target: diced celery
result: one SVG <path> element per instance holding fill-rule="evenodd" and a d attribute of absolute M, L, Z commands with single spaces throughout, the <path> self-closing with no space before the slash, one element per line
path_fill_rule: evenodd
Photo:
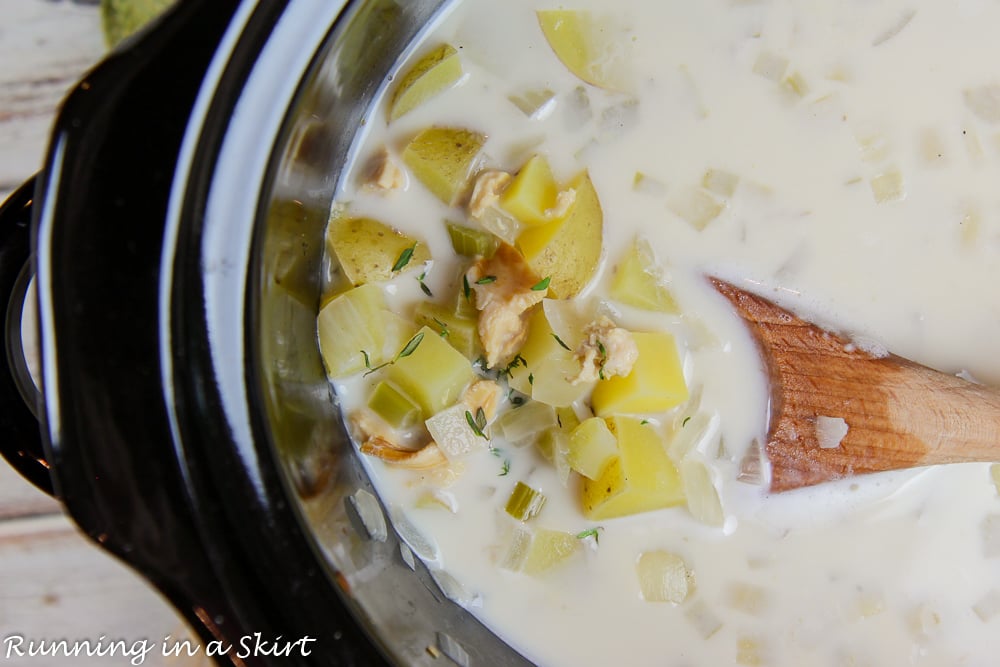
<path fill-rule="evenodd" d="M 634 332 L 633 337 L 639 351 L 638 359 L 628 376 L 614 376 L 598 382 L 592 396 L 592 403 L 595 413 L 599 416 L 658 412 L 670 409 L 687 400 L 688 394 L 680 358 L 674 338 L 671 334 L 663 332 L 646 333 Z"/>
<path fill-rule="evenodd" d="M 392 315 L 385 307 L 385 300 L 381 289 L 374 285 L 364 285 L 352 289 L 330 300 L 322 307 L 317 318 L 317 327 L 321 352 L 328 374 L 335 378 L 347 376 L 358 372 L 365 368 L 365 360 L 362 351 L 367 352 L 372 365 L 385 361 L 386 325 Z"/>
<path fill-rule="evenodd" d="M 491 233 L 454 223 L 448 222 L 446 226 L 454 250 L 457 254 L 471 257 L 480 256 L 489 259 L 495 254 L 501 240 Z"/>
<path fill-rule="evenodd" d="M 327 231 L 327 244 L 347 279 L 354 285 L 389 280 L 396 271 L 420 267 L 431 257 L 426 245 L 377 220 L 369 218 L 353 218 L 338 215 L 332 219 Z"/>
<path fill-rule="evenodd" d="M 452 312 L 449 308 L 430 302 L 421 302 L 416 309 L 414 317 L 417 326 L 425 326 L 431 329 L 469 360 L 477 358 L 482 352 L 477 330 L 477 323 L 475 319 L 461 317 Z"/>
<path fill-rule="evenodd" d="M 626 417 L 614 417 L 608 420 L 608 426 L 617 439 L 619 455 L 611 461 L 596 480 L 583 479 L 582 490 L 582 501 L 584 513 L 589 519 L 597 520 L 629 515 L 676 505 L 684 502 L 683 488 L 677 469 L 666 453 L 665 447 L 655 430 L 635 419 Z"/>
<path fill-rule="evenodd" d="M 547 159 L 542 155 L 536 154 L 525 163 L 501 196 L 500 203 L 503 208 L 514 216 L 524 225 L 542 225 L 554 219 L 546 213 L 553 210 L 556 206 L 559 189 L 550 169 Z"/>
<path fill-rule="evenodd" d="M 471 413 L 465 403 L 459 403 L 437 413 L 424 422 L 432 437 L 448 458 L 453 458 L 461 456 L 471 451 L 487 448 L 490 442 L 485 433 L 481 435 L 469 423 L 469 417 Z"/>
<path fill-rule="evenodd" d="M 496 427 L 505 439 L 513 443 L 518 444 L 535 440 L 542 432 L 557 425 L 556 413 L 551 406 L 535 401 L 528 401 L 523 405 L 507 411 L 497 419 Z"/>
<path fill-rule="evenodd" d="M 508 514 L 519 521 L 526 521 L 538 515 L 544 506 L 546 499 L 545 495 L 522 482 L 518 481 L 507 502 L 505 509 Z"/>
<path fill-rule="evenodd" d="M 527 364 L 512 369 L 509 381 L 511 387 L 537 400 L 556 407 L 568 406 L 586 394 L 593 385 L 589 383 L 572 384 L 570 380 L 580 372 L 580 365 L 564 341 L 558 340 L 548 322 L 543 308 L 537 308 L 529 318 L 529 335 L 519 354 Z"/>
<path fill-rule="evenodd" d="M 402 155 L 403 161 L 410 169 L 415 177 L 422 183 L 436 196 L 447 205 L 454 205 L 466 187 L 477 158 L 486 140 L 486 135 L 460 128 L 431 127 L 420 132 L 405 148 Z"/>
<path fill-rule="evenodd" d="M 387 368 L 387 379 L 421 406 L 424 415 L 433 415 L 456 402 L 462 391 L 475 377 L 468 359 L 446 342 L 433 330 L 425 326 L 416 335 L 424 334 L 415 349 L 407 356 L 397 359 L 395 363 Z"/>
<path fill-rule="evenodd" d="M 543 574 L 556 567 L 567 563 L 570 558 L 582 552 L 582 545 L 575 535 L 564 532 L 542 528 L 538 528 L 534 532 L 523 566 L 524 573 L 534 576 Z"/>
<path fill-rule="evenodd" d="M 582 475 L 592 480 L 596 480 L 604 469 L 618 453 L 617 441 L 604 420 L 600 418 L 594 417 L 585 420 L 571 432 L 569 440 L 568 463 L 571 468 Z"/>
<path fill-rule="evenodd" d="M 653 602 L 669 602 L 678 604 L 686 600 L 693 588 L 693 576 L 682 558 L 670 552 L 658 550 L 642 553 L 637 561 L 636 568 L 643 600 Z"/>
<path fill-rule="evenodd" d="M 419 422 L 421 415 L 421 407 L 414 402 L 390 383 L 383 381 L 376 386 L 368 400 L 368 407 L 394 428 L 403 429 L 408 428 Z"/>

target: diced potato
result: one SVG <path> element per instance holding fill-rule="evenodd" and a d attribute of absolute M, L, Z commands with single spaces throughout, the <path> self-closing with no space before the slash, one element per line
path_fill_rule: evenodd
<path fill-rule="evenodd" d="M 559 189 L 546 158 L 542 155 L 536 154 L 527 161 L 517 173 L 510 184 L 501 195 L 500 204 L 508 212 L 517 218 L 520 223 L 528 226 L 541 225 L 552 221 L 551 211 L 556 207 Z"/>
<path fill-rule="evenodd" d="M 681 361 L 674 338 L 671 334 L 663 332 L 636 332 L 632 334 L 639 351 L 638 359 L 628 376 L 616 376 L 597 382 L 592 397 L 592 405 L 597 416 L 620 414 L 653 413 L 668 410 L 687 400 L 688 394 Z"/>
<path fill-rule="evenodd" d="M 370 364 L 374 366 L 385 362 L 394 355 L 412 334 L 413 326 L 387 309 L 382 291 L 377 285 L 364 285 L 349 290 L 325 303 L 316 319 L 321 354 L 329 376 L 333 378 L 346 377 L 365 369 L 365 358 L 363 352 L 368 354 Z"/>
<path fill-rule="evenodd" d="M 542 10 L 537 12 L 538 20 L 547 41 L 556 55 L 569 71 L 585 82 L 601 88 L 619 89 L 623 86 L 622 73 L 616 69 L 616 62 L 623 56 L 620 52 L 627 44 L 614 43 L 607 37 L 611 34 L 607 21 L 586 11 L 570 10 Z"/>
<path fill-rule="evenodd" d="M 500 243 L 500 238 L 488 232 L 454 223 L 447 223 L 447 230 L 454 250 L 457 254 L 471 257 L 480 256 L 488 259 L 494 255 Z"/>
<path fill-rule="evenodd" d="M 557 407 L 568 406 L 586 394 L 593 385 L 589 383 L 572 384 L 570 379 L 579 374 L 580 365 L 570 349 L 566 349 L 556 338 L 547 320 L 544 308 L 535 308 L 529 320 L 529 334 L 519 353 L 525 363 L 511 369 L 509 383 L 512 388 L 530 396 L 535 400 Z"/>
<path fill-rule="evenodd" d="M 421 407 L 414 402 L 390 383 L 382 381 L 378 384 L 369 397 L 368 404 L 369 408 L 394 428 L 401 429 L 408 428 L 419 422 L 421 415 Z"/>
<path fill-rule="evenodd" d="M 387 379 L 421 406 L 424 415 L 433 415 L 456 402 L 464 389 L 475 377 L 468 359 L 450 345 L 435 331 L 425 326 L 416 335 L 424 334 L 412 353 L 399 359 L 386 369 Z"/>
<path fill-rule="evenodd" d="M 608 425 L 617 440 L 618 456 L 611 461 L 596 480 L 583 479 L 582 490 L 582 503 L 585 516 L 593 521 L 640 513 L 681 504 L 685 500 L 680 477 L 655 429 L 633 418 L 619 416 L 608 419 Z"/>
<path fill-rule="evenodd" d="M 643 599 L 652 602 L 668 602 L 679 604 L 688 598 L 693 589 L 693 576 L 682 558 L 668 551 L 659 550 L 642 553 L 637 561 L 636 570 Z"/>
<path fill-rule="evenodd" d="M 461 61 L 455 48 L 448 44 L 442 44 L 421 57 L 406 73 L 400 80 L 389 103 L 389 121 L 395 120 L 417 107 L 424 102 L 446 90 L 460 81 L 464 74 Z"/>
<path fill-rule="evenodd" d="M 585 420 L 571 432 L 569 440 L 568 463 L 571 469 L 592 480 L 597 480 L 604 469 L 618 453 L 617 441 L 604 420 L 600 418 L 594 417 Z"/>
<path fill-rule="evenodd" d="M 466 129 L 456 128 L 433 127 L 422 131 L 413 138 L 405 148 L 402 155 L 403 161 L 410 169 L 415 177 L 446 205 L 454 205 L 465 190 L 479 154 L 486 141 L 486 135 Z"/>
<path fill-rule="evenodd" d="M 475 317 L 464 317 L 456 314 L 450 308 L 430 302 L 421 302 L 416 309 L 414 317 L 417 326 L 430 328 L 469 360 L 474 360 L 483 352 L 481 347 L 476 329 L 477 324 Z"/>
<path fill-rule="evenodd" d="M 603 214 L 597 193 L 587 172 L 583 172 L 571 181 L 567 188 L 575 191 L 575 201 L 566 216 L 545 224 L 525 229 L 518 237 L 516 245 L 535 272 L 541 276 L 551 276 L 550 294 L 558 298 L 572 298 L 589 282 L 597 267 L 603 247 Z"/>
<path fill-rule="evenodd" d="M 524 573 L 534 576 L 542 575 L 556 567 L 566 564 L 574 555 L 581 553 L 582 547 L 580 540 L 570 533 L 543 528 L 535 529 L 523 566 Z"/>
<path fill-rule="evenodd" d="M 372 282 L 389 280 L 394 275 L 393 266 L 406 263 L 397 270 L 418 268 L 431 258 L 427 246 L 381 222 L 370 218 L 358 218 L 338 216 L 331 220 L 327 233 L 327 245 L 348 280 L 355 286 Z M 407 251 L 412 247 L 412 255 Z M 404 253 L 409 254 L 408 260 Z"/>
<path fill-rule="evenodd" d="M 617 266 L 611 281 L 609 293 L 611 298 L 626 304 L 647 310 L 669 313 L 678 313 L 677 303 L 664 284 L 652 250 L 647 240 L 637 237 L 629 251 Z"/>

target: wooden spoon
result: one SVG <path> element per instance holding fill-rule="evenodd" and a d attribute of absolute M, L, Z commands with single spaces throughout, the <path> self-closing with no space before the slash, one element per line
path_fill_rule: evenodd
<path fill-rule="evenodd" d="M 848 340 L 803 320 L 767 300 L 712 277 L 712 285 L 729 300 L 748 325 L 760 349 L 770 380 L 770 416 L 764 453 L 770 472 L 770 491 L 781 492 L 854 475 L 946 463 L 1000 460 L 1000 391 L 942 373 L 894 355 L 876 356 L 858 348 Z M 824 448 L 816 428 L 821 417 L 844 419 L 849 430 L 839 443 L 823 438 Z M 759 465 L 759 461 L 750 459 L 744 464 Z"/>

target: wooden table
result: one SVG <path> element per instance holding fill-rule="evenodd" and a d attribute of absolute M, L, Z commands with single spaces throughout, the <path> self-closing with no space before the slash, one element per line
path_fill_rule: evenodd
<path fill-rule="evenodd" d="M 140 663 L 149 666 L 189 667 L 211 664 L 202 655 L 194 658 L 163 657 L 159 649 L 164 637 L 187 638 L 192 634 L 164 600 L 132 571 L 89 541 L 64 517 L 60 505 L 28 484 L 0 459 L 0 667 L 121 666 L 133 664 L 130 656 L 98 657 L 18 657 L 4 640 L 15 635 L 28 640 L 88 639 L 94 643 L 123 638 L 130 646 L 144 638 L 155 646 Z M 0 200 L 40 168 L 56 106 L 73 83 L 105 53 L 96 0 L 0 0 Z"/>

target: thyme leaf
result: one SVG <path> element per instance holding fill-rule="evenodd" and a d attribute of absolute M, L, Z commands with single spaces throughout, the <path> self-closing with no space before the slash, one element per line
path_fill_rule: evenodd
<path fill-rule="evenodd" d="M 424 336 L 424 332 L 419 332 L 414 335 L 404 347 L 397 355 L 393 361 L 409 356 L 417 349 Z"/>
<path fill-rule="evenodd" d="M 571 349 L 556 333 L 552 332 L 551 335 L 561 347 L 568 351 L 571 351 Z"/>
<path fill-rule="evenodd" d="M 590 537 L 594 537 L 595 544 L 599 544 L 599 531 L 603 530 L 603 526 L 597 526 L 577 533 L 575 537 L 578 539 L 584 539 Z"/>
<path fill-rule="evenodd" d="M 465 413 L 466 419 L 468 424 L 473 431 L 476 436 L 481 437 L 488 440 L 487 436 L 483 432 L 477 424 L 471 412 L 467 410 Z"/>
<path fill-rule="evenodd" d="M 416 242 L 413 245 L 407 248 L 402 251 L 391 269 L 393 273 L 397 272 L 405 268 L 412 258 L 416 247 Z"/>
<path fill-rule="evenodd" d="M 475 283 L 478 285 L 483 285 L 490 284 L 496 282 L 497 278 L 495 275 L 488 275 L 483 277 L 476 280 Z"/>
<path fill-rule="evenodd" d="M 549 286 L 551 280 L 551 276 L 547 276 L 529 289 L 533 291 L 542 291 L 546 290 Z"/>

